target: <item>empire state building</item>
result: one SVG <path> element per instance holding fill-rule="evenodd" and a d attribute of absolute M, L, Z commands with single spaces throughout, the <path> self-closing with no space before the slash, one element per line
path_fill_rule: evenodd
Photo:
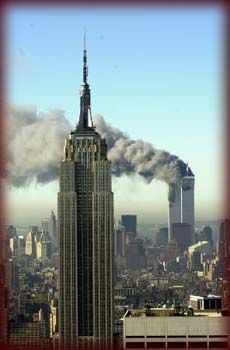
<path fill-rule="evenodd" d="M 60 165 L 58 204 L 58 228 L 60 253 L 59 264 L 59 328 L 60 340 L 74 340 L 80 337 L 92 337 L 98 339 L 112 339 L 113 335 L 113 243 L 114 239 L 113 216 L 113 195 L 111 187 L 111 164 L 107 157 L 107 149 L 106 140 L 102 138 L 93 125 L 90 104 L 90 89 L 87 80 L 88 73 L 86 48 L 84 46 L 83 63 L 83 80 L 80 90 L 80 110 L 78 123 L 75 129 L 70 132 L 69 138 L 65 140 L 63 160 Z"/>

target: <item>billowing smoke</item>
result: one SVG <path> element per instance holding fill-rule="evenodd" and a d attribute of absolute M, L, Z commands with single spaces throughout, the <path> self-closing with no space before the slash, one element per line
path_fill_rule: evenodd
<path fill-rule="evenodd" d="M 123 174 L 129 174 L 136 173 L 142 176 L 147 182 L 151 182 L 153 178 L 161 180 L 167 183 L 179 183 L 182 176 L 186 174 L 186 165 L 182 160 L 166 151 L 156 149 L 149 143 L 139 140 L 132 140 L 124 133 L 118 129 L 115 129 L 105 122 L 102 116 L 97 116 L 95 119 L 96 126 L 102 137 L 106 138 L 109 150 L 108 157 L 112 163 L 112 171 L 115 176 L 120 176 Z"/>
<path fill-rule="evenodd" d="M 18 187 L 27 185 L 34 180 L 39 183 L 47 183 L 58 178 L 59 163 L 63 156 L 63 151 L 64 141 L 72 127 L 61 110 L 51 110 L 45 113 L 38 113 L 35 107 L 23 107 L 13 106 L 8 108 L 7 119 L 8 124 L 7 133 L 7 145 L 9 145 L 7 159 L 7 175 L 9 184 Z M 169 153 L 163 150 L 157 150 L 149 143 L 139 140 L 131 140 L 128 135 L 106 123 L 102 116 L 96 116 L 94 122 L 99 133 L 106 139 L 108 147 L 108 157 L 112 163 L 112 173 L 116 176 L 135 174 L 139 174 L 149 183 L 153 178 L 161 180 L 167 183 L 175 184 L 179 182 L 182 176 L 186 175 L 186 164 L 176 156 Z"/>
<path fill-rule="evenodd" d="M 39 183 L 47 183 L 57 178 L 58 174 L 59 163 L 62 158 L 64 141 L 71 127 L 64 115 L 64 112 L 60 110 L 51 110 L 46 113 L 38 113 L 35 107 L 24 107 L 12 106 L 8 108 L 6 117 L 7 127 L 6 139 L 7 145 L 7 150 L 8 154 L 6 155 L 7 163 L 6 165 L 7 177 L 9 184 L 18 187 L 27 185 L 34 180 Z"/>

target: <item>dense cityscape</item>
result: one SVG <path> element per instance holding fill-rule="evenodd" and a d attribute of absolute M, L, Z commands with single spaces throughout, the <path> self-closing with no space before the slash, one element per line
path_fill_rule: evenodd
<path fill-rule="evenodd" d="M 8 287 L 8 332 L 7 337 L 9 344 L 39 345 L 57 348 L 60 344 L 65 345 L 79 338 L 118 339 L 127 348 L 157 348 L 172 347 L 179 342 L 180 348 L 197 344 L 206 347 L 226 346 L 229 341 L 229 331 L 223 328 L 224 309 L 227 309 L 224 286 L 223 272 L 226 255 L 225 235 L 229 222 L 222 220 L 197 227 L 194 215 L 195 211 L 194 205 L 195 176 L 188 164 L 181 169 L 179 182 L 168 182 L 168 223 L 160 225 L 148 236 L 138 230 L 138 216 L 134 213 L 124 213 L 118 220 L 114 220 L 110 165 L 108 160 L 106 142 L 96 131 L 91 119 L 90 98 L 90 90 L 87 81 L 87 56 L 84 48 L 83 65 L 83 82 L 81 86 L 80 111 L 78 124 L 65 142 L 64 157 L 60 167 L 60 190 L 58 196 L 58 221 L 54 210 L 36 226 L 29 227 L 23 236 L 18 228 L 12 225 L 6 227 L 7 260 L 6 265 L 6 283 Z M 161 324 L 160 319 L 167 323 Z"/>
<path fill-rule="evenodd" d="M 180 245 L 186 241 L 180 239 L 181 230 L 184 235 L 191 234 L 187 226 L 182 223 L 177 223 L 173 227 L 172 238 L 168 240 L 168 227 L 160 227 L 154 240 L 147 237 L 141 237 L 137 231 L 137 217 L 133 215 L 123 215 L 115 227 L 115 250 L 114 254 L 115 264 L 115 280 L 114 291 L 115 313 L 114 317 L 115 325 L 115 335 L 121 338 L 123 334 L 123 317 L 129 309 L 163 310 L 174 310 L 179 313 L 188 314 L 193 309 L 200 313 L 207 311 L 219 313 L 222 308 L 223 282 L 222 278 L 224 239 L 223 235 L 224 223 L 220 221 L 218 239 L 213 241 L 213 229 L 209 226 L 205 226 L 199 231 L 195 229 L 195 235 L 190 237 L 186 247 Z M 50 217 L 41 221 L 41 225 L 31 227 L 28 233 L 24 236 L 17 234 L 17 229 L 12 225 L 7 227 L 7 238 L 9 245 L 7 268 L 7 280 L 9 288 L 9 340 L 10 344 L 30 343 L 34 341 L 48 344 L 58 338 L 58 250 L 56 217 L 52 210 Z"/>
<path fill-rule="evenodd" d="M 0 118 L 0 149 L 0 350 L 145 350 L 192 349 L 213 350 L 230 349 L 230 271 L 229 132 L 229 120 L 222 115 L 229 110 L 223 106 L 224 100 L 229 105 L 229 96 L 223 94 L 226 80 L 223 68 L 224 56 L 230 50 L 223 40 L 227 33 L 223 28 L 230 21 L 222 6 L 163 6 L 118 4 L 98 6 L 83 3 L 60 6 L 22 6 L 15 4 L 6 8 L 2 17 L 4 28 L 4 59 L 0 63 L 6 91 L 1 90 L 3 118 Z"/>

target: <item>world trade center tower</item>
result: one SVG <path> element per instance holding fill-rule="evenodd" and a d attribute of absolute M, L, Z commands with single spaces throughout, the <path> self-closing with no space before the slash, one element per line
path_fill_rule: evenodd
<path fill-rule="evenodd" d="M 60 166 L 58 202 L 58 225 L 60 256 L 59 261 L 59 332 L 60 340 L 69 341 L 84 337 L 89 337 L 97 339 L 113 339 L 113 244 L 114 240 L 113 209 L 113 195 L 111 187 L 111 164 L 107 157 L 107 149 L 106 140 L 102 138 L 93 125 L 90 106 L 90 89 L 86 79 L 88 74 L 86 49 L 84 46 L 83 65 L 83 80 L 80 91 L 80 110 L 78 124 L 74 130 L 70 132 L 69 138 L 65 140 L 64 151 L 64 158 Z"/>

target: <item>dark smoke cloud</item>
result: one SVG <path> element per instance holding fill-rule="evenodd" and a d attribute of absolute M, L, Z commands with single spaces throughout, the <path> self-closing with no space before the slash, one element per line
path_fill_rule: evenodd
<path fill-rule="evenodd" d="M 108 156 L 112 163 L 112 171 L 115 176 L 120 176 L 125 173 L 126 174 L 136 173 L 142 176 L 147 182 L 151 182 L 153 178 L 161 180 L 167 183 L 179 183 L 182 176 L 186 175 L 186 165 L 182 160 L 166 151 L 156 149 L 149 143 L 139 140 L 133 140 L 128 137 L 128 135 L 119 130 L 114 128 L 105 122 L 102 116 L 97 116 L 95 119 L 95 123 L 99 132 L 107 141 L 109 151 Z"/>
<path fill-rule="evenodd" d="M 64 112 L 60 110 L 51 110 L 45 113 L 38 113 L 35 107 L 24 107 L 12 106 L 8 108 L 7 119 L 8 124 L 7 133 L 8 155 L 7 174 L 9 184 L 18 187 L 27 185 L 34 180 L 39 183 L 47 183 L 58 178 L 59 163 L 63 156 L 63 152 L 64 140 L 72 128 L 65 116 Z M 128 135 L 106 123 L 102 116 L 96 116 L 94 120 L 97 130 L 107 141 L 108 149 L 108 157 L 112 163 L 112 173 L 116 176 L 135 174 L 139 174 L 149 183 L 153 178 L 161 180 L 167 183 L 178 183 L 182 176 L 186 175 L 186 164 L 176 156 L 169 153 L 163 150 L 157 150 L 152 145 L 141 140 L 131 140 Z"/>

